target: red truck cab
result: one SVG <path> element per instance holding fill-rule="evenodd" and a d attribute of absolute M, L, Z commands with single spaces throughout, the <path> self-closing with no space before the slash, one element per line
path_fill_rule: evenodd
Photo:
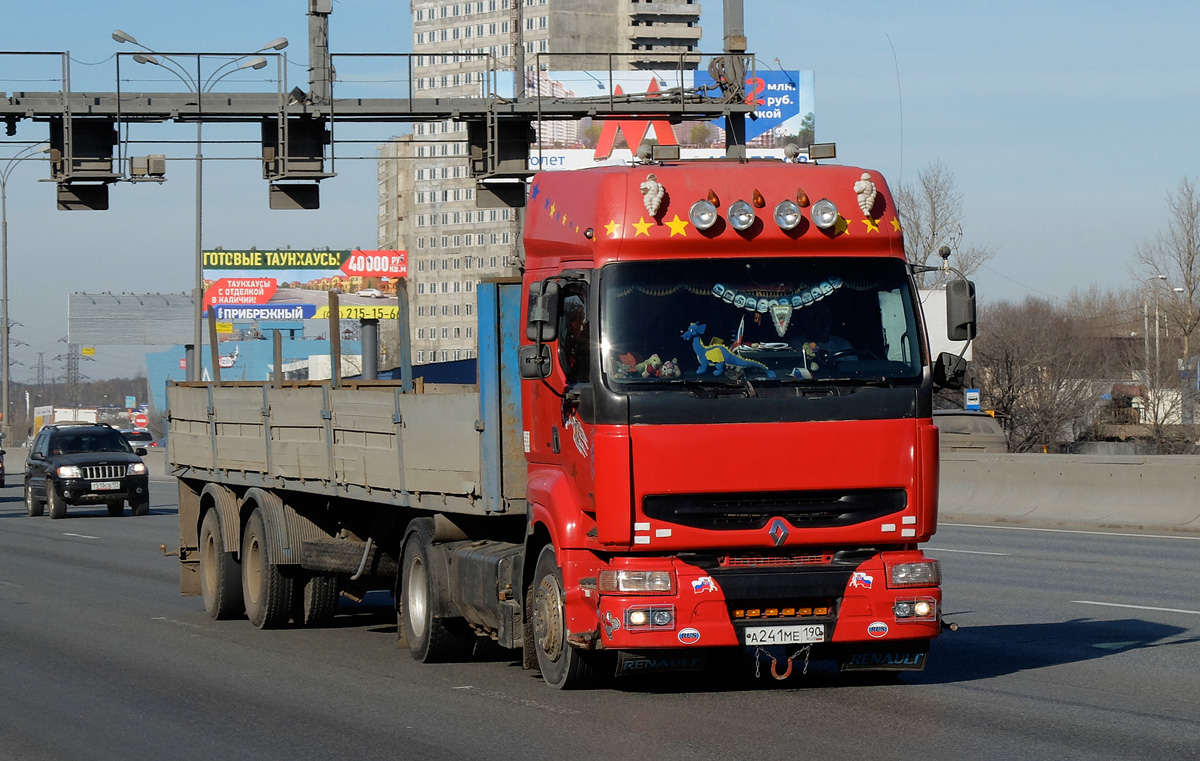
<path fill-rule="evenodd" d="M 573 686 L 601 669 L 629 673 L 663 665 L 688 666 L 716 648 L 757 648 L 775 664 L 794 654 L 835 659 L 842 668 L 921 669 L 942 624 L 938 563 L 918 549 L 937 529 L 938 435 L 931 419 L 934 368 L 893 197 L 879 173 L 859 168 L 778 162 L 703 161 L 537 174 L 532 182 L 525 228 L 525 290 L 529 299 L 521 350 L 524 448 L 528 465 L 530 611 L 539 666 L 552 686 Z"/>

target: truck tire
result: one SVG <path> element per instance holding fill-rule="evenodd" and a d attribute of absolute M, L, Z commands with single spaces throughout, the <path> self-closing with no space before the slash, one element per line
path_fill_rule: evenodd
<path fill-rule="evenodd" d="M 421 531 L 414 531 L 406 541 L 403 554 L 399 616 L 410 651 L 416 660 L 423 663 L 449 662 L 466 659 L 473 651 L 474 635 L 462 619 L 435 617 L 434 612 L 443 608 L 442 589 L 435 576 L 436 570 L 431 566 L 428 539 Z"/>
<path fill-rule="evenodd" d="M 288 623 L 292 615 L 295 590 L 294 580 L 283 574 L 271 556 L 271 538 L 268 534 L 260 509 L 256 508 L 251 514 L 243 533 L 241 560 L 241 572 L 243 597 L 247 616 L 255 627 L 261 629 L 278 628 Z"/>
<path fill-rule="evenodd" d="M 199 566 L 201 593 L 206 611 L 211 618 L 218 620 L 240 617 L 245 611 L 239 565 L 233 554 L 226 549 L 218 511 L 210 508 L 202 522 L 199 540 Z"/>
<path fill-rule="evenodd" d="M 571 646 L 566 639 L 565 597 L 561 571 L 557 565 L 553 546 L 547 545 L 540 552 L 535 568 L 534 577 L 526 596 L 527 615 L 532 623 L 535 650 L 539 669 L 545 682 L 555 689 L 583 689 L 596 686 L 608 675 L 606 665 L 611 660 L 607 652 L 585 651 Z"/>
<path fill-rule="evenodd" d="M 25 483 L 25 503 L 28 515 L 31 517 L 41 517 L 44 513 L 44 503 L 38 500 L 33 497 L 32 489 L 30 483 Z"/>
<path fill-rule="evenodd" d="M 58 495 L 56 490 L 53 484 L 48 481 L 46 482 L 47 504 L 49 508 L 49 517 L 52 519 L 60 519 L 65 517 L 66 513 L 66 504 L 62 497 Z"/>
<path fill-rule="evenodd" d="M 297 609 L 294 616 L 297 622 L 306 627 L 320 627 L 330 625 L 336 613 L 340 596 L 338 576 L 326 575 L 313 575 L 306 578 L 297 594 Z"/>
<path fill-rule="evenodd" d="M 113 517 L 118 517 L 122 515 L 124 507 L 124 501 L 108 502 L 107 505 L 108 514 Z"/>

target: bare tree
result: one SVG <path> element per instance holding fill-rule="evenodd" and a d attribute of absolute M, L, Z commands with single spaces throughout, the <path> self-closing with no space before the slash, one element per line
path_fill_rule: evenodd
<path fill-rule="evenodd" d="M 940 263 L 936 255 L 941 246 L 948 246 L 956 255 L 954 266 L 968 276 L 994 255 L 994 250 L 989 247 L 974 245 L 962 249 L 962 194 L 957 190 L 954 175 L 940 162 L 934 162 L 919 174 L 916 186 L 902 185 L 896 193 L 897 206 L 904 232 L 906 257 L 911 264 L 925 266 Z M 950 278 L 939 271 L 917 274 L 918 286 L 927 287 L 939 284 Z"/>
<path fill-rule="evenodd" d="M 1076 421 L 1086 416 L 1098 396 L 1095 372 L 1097 348 L 1086 323 L 1044 300 L 1030 297 L 1018 304 L 1003 302 L 983 309 L 980 319 L 981 331 L 974 348 L 974 371 L 983 397 L 1005 427 L 1012 452 L 1040 450 L 1072 437 Z"/>
<path fill-rule="evenodd" d="M 1180 344 L 1178 357 L 1182 360 L 1177 369 L 1186 370 L 1180 389 L 1183 400 L 1182 423 L 1190 425 L 1194 422 L 1194 376 L 1190 375 L 1193 364 L 1191 360 L 1192 337 L 1200 326 L 1200 194 L 1194 181 L 1183 178 L 1174 192 L 1167 197 L 1168 222 L 1167 229 L 1137 248 L 1135 258 L 1150 285 L 1156 289 L 1153 297 L 1169 323 L 1175 327 Z"/>

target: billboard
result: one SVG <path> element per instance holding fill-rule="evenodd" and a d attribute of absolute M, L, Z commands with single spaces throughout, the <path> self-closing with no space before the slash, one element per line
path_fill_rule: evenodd
<path fill-rule="evenodd" d="M 725 119 L 684 121 L 672 125 L 666 118 L 650 119 L 594 119 L 536 122 L 537 142 L 530 153 L 545 151 L 578 151 L 593 162 L 626 161 L 639 144 L 650 139 L 662 145 L 679 145 L 685 158 L 702 157 L 692 152 L 725 148 Z M 746 120 L 746 148 L 761 155 L 782 156 L 782 148 L 790 141 L 805 147 L 813 141 L 814 117 L 814 73 L 810 71 L 771 69 L 751 72 L 746 78 L 746 100 L 755 106 L 754 118 Z M 526 94 L 546 98 L 584 98 L 602 104 L 609 102 L 620 103 L 630 99 L 664 99 L 673 103 L 664 110 L 674 115 L 679 92 L 718 94 L 718 83 L 706 72 L 673 70 L 603 71 L 541 71 L 527 75 Z M 561 168 L 550 161 L 539 161 L 535 169 Z M 582 159 L 568 162 L 578 167 Z"/>
<path fill-rule="evenodd" d="M 331 291 L 339 295 L 339 319 L 396 319 L 398 314 L 397 284 L 408 275 L 406 251 L 386 250 L 204 250 L 204 291 L 202 307 L 206 315 L 212 311 L 219 322 L 274 320 L 326 319 L 329 315 L 328 295 Z"/>

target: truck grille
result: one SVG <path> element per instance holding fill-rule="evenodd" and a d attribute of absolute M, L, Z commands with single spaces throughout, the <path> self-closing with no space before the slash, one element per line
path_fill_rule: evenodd
<path fill-rule="evenodd" d="M 875 519 L 902 510 L 906 505 L 907 497 L 904 488 L 837 490 L 727 494 L 649 495 L 643 498 L 643 511 L 647 517 L 696 528 L 723 530 L 761 529 L 775 516 L 782 518 L 797 528 L 847 526 Z"/>
<path fill-rule="evenodd" d="M 109 465 L 87 466 L 82 467 L 83 478 L 89 480 L 118 479 L 126 475 L 127 469 L 127 465 L 122 464 L 118 465 Z"/>
<path fill-rule="evenodd" d="M 817 553 L 782 555 L 751 554 L 735 555 L 723 555 L 718 558 L 719 565 L 726 568 L 749 567 L 782 567 L 804 565 L 823 564 L 827 565 L 833 563 L 834 553 L 830 551 L 823 553 Z"/>

